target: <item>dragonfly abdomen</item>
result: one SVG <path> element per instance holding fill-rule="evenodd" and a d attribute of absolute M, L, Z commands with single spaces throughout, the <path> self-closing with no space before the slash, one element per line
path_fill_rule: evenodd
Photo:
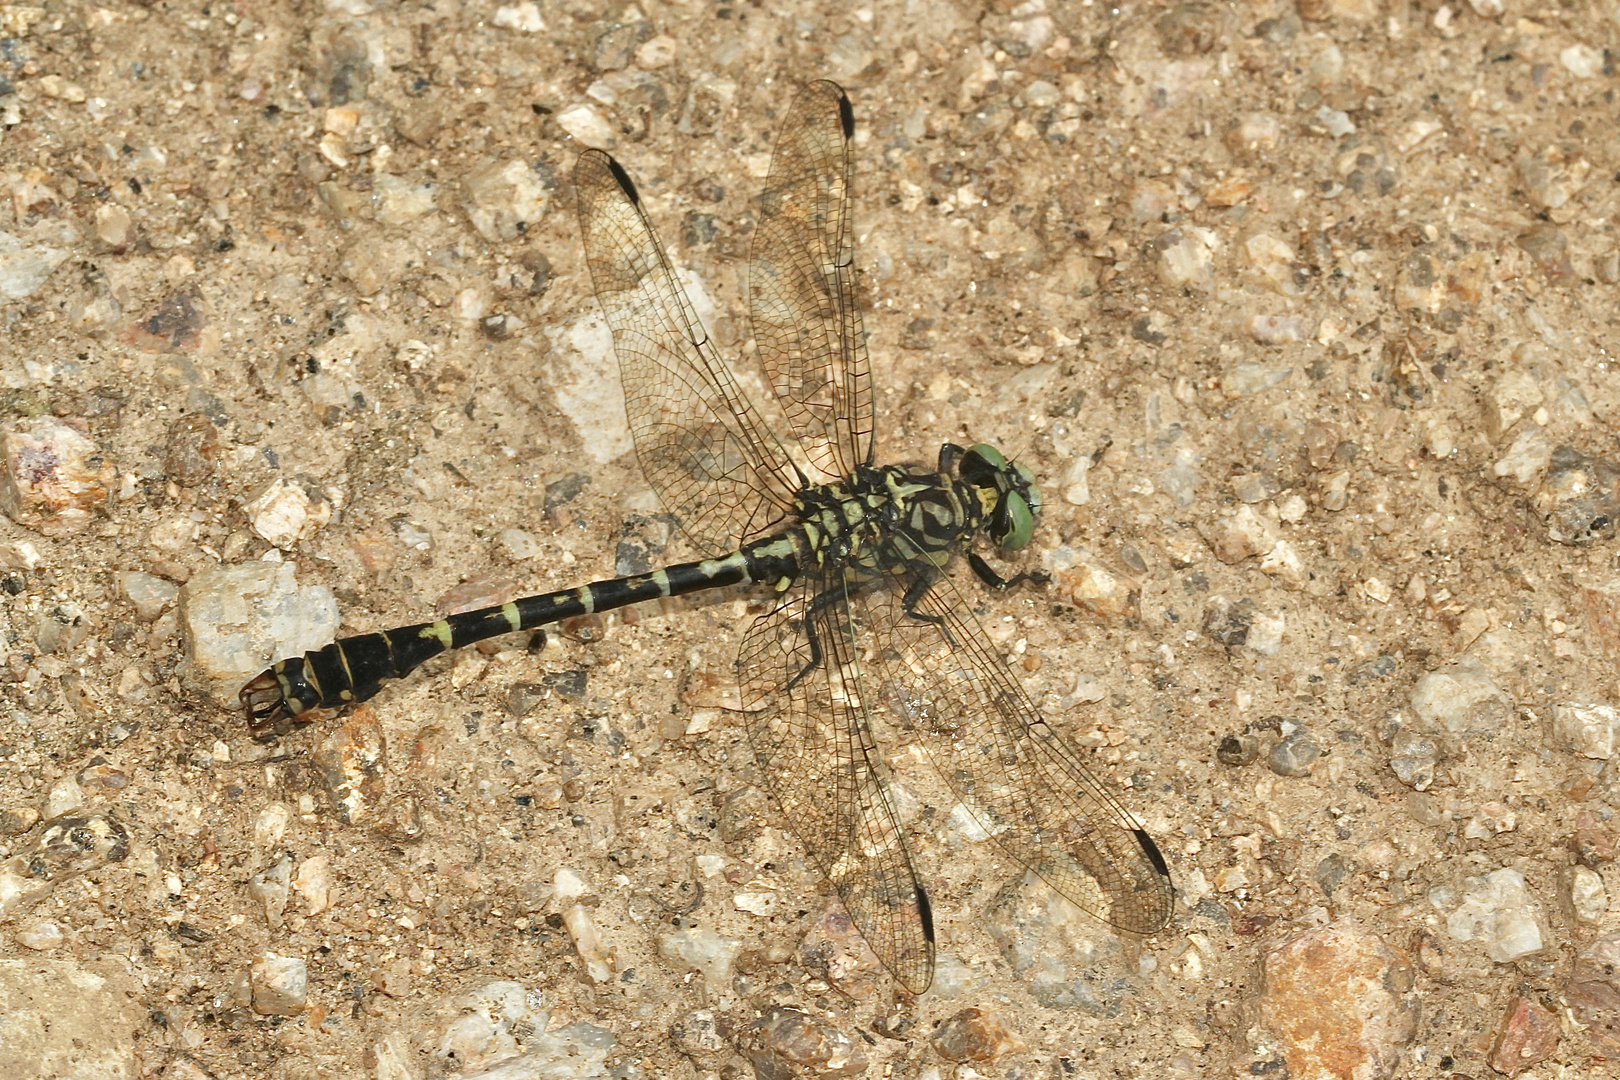
<path fill-rule="evenodd" d="M 548 593 L 387 631 L 345 638 L 313 652 L 279 661 L 245 686 L 240 695 L 253 727 L 261 728 L 315 709 L 336 709 L 371 698 L 380 690 L 384 681 L 405 676 L 437 654 L 508 633 L 532 629 L 575 617 L 612 610 L 636 603 L 762 580 L 773 582 L 797 575 L 797 545 L 786 536 L 761 542 L 722 558 L 679 564 L 640 575 L 604 580 L 572 589 Z"/>

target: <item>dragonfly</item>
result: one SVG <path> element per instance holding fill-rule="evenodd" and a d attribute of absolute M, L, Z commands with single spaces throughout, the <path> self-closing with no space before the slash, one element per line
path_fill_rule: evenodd
<path fill-rule="evenodd" d="M 892 794 L 893 777 L 876 733 L 895 729 L 921 744 L 946 785 L 1003 853 L 1098 919 L 1128 933 L 1151 936 L 1169 922 L 1173 896 L 1166 860 L 1150 836 L 1037 709 L 971 612 L 950 571 L 958 553 L 984 584 L 999 591 L 1029 575 L 1004 579 L 970 547 L 981 537 L 1006 554 L 1028 545 L 1043 504 L 1031 471 L 988 444 L 943 446 L 933 467 L 875 464 L 873 388 L 854 256 L 852 106 L 841 87 L 823 80 L 801 90 L 784 117 L 757 212 L 747 271 L 748 305 L 757 355 L 788 436 L 780 437 L 722 360 L 678 281 L 631 178 L 614 157 L 594 148 L 581 154 L 572 176 L 586 260 L 619 365 L 633 445 L 642 472 L 701 559 L 382 632 L 358 635 L 274 664 L 239 693 L 253 729 L 285 727 L 366 699 L 446 649 L 636 603 L 743 585 L 771 591 L 769 602 L 743 633 L 736 668 L 748 743 L 774 804 L 883 966 L 912 994 L 931 985 L 936 946 L 932 904 Z"/>

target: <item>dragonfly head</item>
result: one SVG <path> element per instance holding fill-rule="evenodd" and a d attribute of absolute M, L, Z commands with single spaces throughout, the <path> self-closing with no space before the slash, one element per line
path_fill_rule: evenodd
<path fill-rule="evenodd" d="M 1011 551 L 1024 547 L 1031 540 L 1035 519 L 1041 511 L 1041 497 L 1031 472 L 1021 464 L 1007 460 L 1000 451 L 986 444 L 976 444 L 964 453 L 958 465 L 959 477 L 979 490 L 985 516 L 984 531 L 1000 549 Z"/>

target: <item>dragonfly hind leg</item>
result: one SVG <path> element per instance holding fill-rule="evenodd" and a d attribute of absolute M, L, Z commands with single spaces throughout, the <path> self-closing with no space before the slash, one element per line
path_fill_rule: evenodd
<path fill-rule="evenodd" d="M 791 692 L 815 669 L 821 665 L 823 654 L 821 645 L 815 629 L 815 617 L 823 610 L 833 604 L 842 596 L 842 592 L 829 589 L 814 596 L 802 615 L 802 629 L 809 651 L 809 657 L 801 668 L 783 687 L 784 692 Z"/>

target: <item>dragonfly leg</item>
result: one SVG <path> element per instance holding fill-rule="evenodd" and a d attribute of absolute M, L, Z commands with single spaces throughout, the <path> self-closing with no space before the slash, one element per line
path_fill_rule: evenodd
<path fill-rule="evenodd" d="M 932 569 L 918 574 L 907 588 L 902 598 L 901 605 L 902 609 L 909 618 L 937 626 L 946 640 L 953 648 L 957 647 L 957 643 L 952 636 L 946 618 L 919 610 L 918 606 L 942 576 L 938 569 Z"/>
<path fill-rule="evenodd" d="M 810 654 L 804 665 L 783 687 L 784 692 L 791 691 L 821 664 L 823 653 L 815 628 L 815 616 L 820 610 L 833 603 L 834 590 L 827 590 L 814 597 L 804 612 L 802 623 L 803 630 Z"/>
<path fill-rule="evenodd" d="M 1050 575 L 1042 571 L 1022 572 L 1010 578 L 1003 579 L 981 556 L 971 552 L 967 554 L 967 560 L 974 573 L 986 586 L 997 591 L 1001 591 L 1026 583 L 1038 586 L 1044 586 L 1050 582 Z"/>

